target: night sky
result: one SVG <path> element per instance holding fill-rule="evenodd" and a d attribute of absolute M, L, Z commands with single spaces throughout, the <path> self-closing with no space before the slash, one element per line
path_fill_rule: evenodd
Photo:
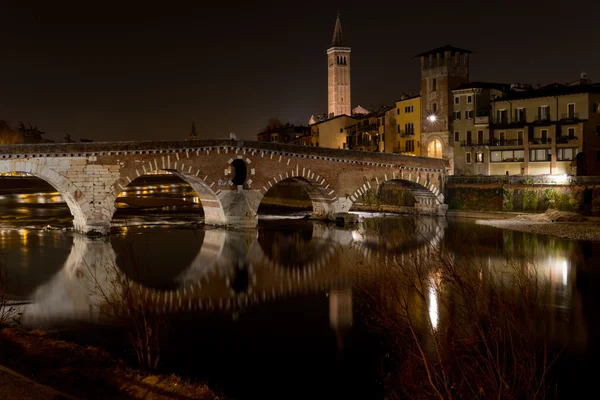
<path fill-rule="evenodd" d="M 327 112 L 326 49 L 330 46 L 337 10 L 341 15 L 344 39 L 352 49 L 352 105 L 368 106 L 396 101 L 403 92 L 419 89 L 419 63 L 414 54 L 447 44 L 476 51 L 471 60 L 471 80 L 541 84 L 576 80 L 584 70 L 593 81 L 600 81 L 600 2 L 596 1 L 429 1 L 361 2 L 359 7 L 349 2 L 230 2 L 205 2 L 163 1 L 159 3 L 128 1 L 113 2 L 0 0 L 0 120 L 30 122 L 46 132 L 48 138 L 60 141 L 69 133 L 74 139 L 87 138 L 97 141 L 170 139 L 185 138 L 194 119 L 200 138 L 227 137 L 231 131 L 243 138 L 253 138 L 272 115 L 296 124 L 307 123 L 309 115 Z"/>

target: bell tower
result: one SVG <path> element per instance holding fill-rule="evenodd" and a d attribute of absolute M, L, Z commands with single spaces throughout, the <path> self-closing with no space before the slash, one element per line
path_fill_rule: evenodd
<path fill-rule="evenodd" d="M 453 146 L 450 146 L 453 123 L 453 104 L 452 90 L 459 85 L 469 82 L 469 55 L 474 52 L 468 50 L 447 45 L 416 55 L 420 58 L 421 68 L 421 87 L 422 103 L 421 108 L 422 112 L 421 137 L 422 154 L 428 157 L 441 158 L 448 158 L 450 162 L 450 170 L 453 171 Z"/>
<path fill-rule="evenodd" d="M 328 66 L 328 117 L 344 114 L 351 116 L 351 97 L 350 74 L 350 55 L 351 49 L 348 47 L 344 47 L 340 17 L 338 13 L 335 25 L 332 43 L 331 47 L 327 50 Z"/>

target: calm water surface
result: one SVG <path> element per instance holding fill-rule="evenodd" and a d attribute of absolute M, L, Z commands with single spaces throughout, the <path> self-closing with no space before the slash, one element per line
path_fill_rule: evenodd
<path fill-rule="evenodd" d="M 475 225 L 472 221 L 454 221 L 441 218 L 418 218 L 362 214 L 361 224 L 353 227 L 340 227 L 301 219 L 296 216 L 262 216 L 256 230 L 236 231 L 194 225 L 202 220 L 201 204 L 185 184 L 152 182 L 127 188 L 115 217 L 114 232 L 110 237 L 92 240 L 61 228 L 69 228 L 73 219 L 57 193 L 3 194 L 0 198 L 0 260 L 8 270 L 9 294 L 14 301 L 27 303 L 22 316 L 22 325 L 54 331 L 68 339 L 100 345 L 127 359 L 131 357 L 126 344 L 118 341 L 118 328 L 107 322 L 96 310 L 101 300 L 85 279 L 93 271 L 96 281 L 107 289 L 111 284 L 105 266 L 114 265 L 154 296 L 156 305 L 169 317 L 170 329 L 162 351 L 162 370 L 206 381 L 233 398 L 381 398 L 379 373 L 385 352 L 378 337 L 368 327 L 365 307 L 353 292 L 353 285 L 361 274 L 355 263 L 382 253 L 401 259 L 440 242 L 453 251 L 456 260 L 476 252 L 482 258 L 486 279 L 499 288 L 511 285 L 510 277 L 503 275 L 501 265 L 508 260 L 535 262 L 548 285 L 550 306 L 556 311 L 551 330 L 552 341 L 566 346 L 567 359 L 559 368 L 569 387 L 589 388 L 597 369 L 600 311 L 598 294 L 600 253 L 597 243 L 569 241 Z M 428 313 L 433 322 L 442 317 L 432 298 Z"/>

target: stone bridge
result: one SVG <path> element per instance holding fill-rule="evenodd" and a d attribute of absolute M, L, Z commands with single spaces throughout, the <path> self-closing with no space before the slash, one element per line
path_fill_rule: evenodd
<path fill-rule="evenodd" d="M 74 230 L 83 233 L 108 234 L 118 194 L 136 178 L 155 171 L 168 171 L 182 178 L 197 192 L 205 211 L 205 224 L 241 227 L 256 227 L 258 208 L 263 197 L 274 185 L 285 179 L 298 181 L 306 190 L 313 204 L 313 218 L 332 219 L 347 212 L 360 195 L 391 180 L 402 180 L 417 199 L 416 207 L 423 213 L 438 214 L 446 212 L 443 195 L 448 165 L 447 160 L 419 157 L 277 144 L 229 139 L 206 140 L 87 143 L 16 145 L 0 145 L 0 172 L 27 172 L 48 182 L 63 196 L 74 218 Z"/>

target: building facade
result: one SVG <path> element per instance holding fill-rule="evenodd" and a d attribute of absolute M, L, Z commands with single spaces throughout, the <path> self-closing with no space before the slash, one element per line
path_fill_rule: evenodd
<path fill-rule="evenodd" d="M 347 148 L 346 139 L 347 141 L 347 136 L 346 127 L 354 125 L 360 120 L 346 115 L 338 115 L 338 116 L 317 122 L 311 125 L 310 124 L 311 136 L 311 145 L 330 148 L 339 149 Z"/>
<path fill-rule="evenodd" d="M 492 135 L 490 139 L 489 175 L 545 175 L 573 174 L 580 175 L 600 175 L 600 115 L 597 104 L 600 104 L 600 85 L 591 83 L 587 80 L 581 80 L 567 85 L 553 84 L 535 90 L 513 91 L 492 102 Z"/>
<path fill-rule="evenodd" d="M 384 145 L 382 151 L 390 153 L 419 156 L 421 155 L 421 128 L 422 124 L 421 117 L 421 96 L 404 96 L 396 102 L 395 107 L 387 111 L 386 116 L 386 120 L 387 124 L 383 138 Z"/>
<path fill-rule="evenodd" d="M 469 82 L 469 55 L 473 52 L 448 45 L 419 54 L 421 67 L 421 118 L 422 122 L 421 133 L 423 150 L 422 156 L 438 158 L 448 158 L 450 162 L 450 169 L 453 170 L 453 149 L 450 145 L 450 134 L 452 130 L 452 89 L 462 84 Z"/>
<path fill-rule="evenodd" d="M 345 47 L 343 39 L 340 17 L 338 14 L 335 25 L 333 38 L 331 47 L 327 50 L 328 70 L 328 117 L 334 117 L 340 115 L 351 115 L 351 93 L 350 76 L 351 66 L 350 47 Z"/>
<path fill-rule="evenodd" d="M 345 129 L 346 135 L 346 141 L 343 148 L 362 151 L 371 151 L 384 152 L 386 127 L 386 119 L 387 109 L 381 112 L 364 115 L 354 115 L 355 123 L 347 125 Z"/>
<path fill-rule="evenodd" d="M 262 133 L 257 134 L 257 141 L 263 141 L 275 143 L 296 144 L 302 145 L 302 144 L 306 143 L 305 137 L 310 135 L 310 128 L 306 126 L 296 126 L 292 124 L 287 124 L 287 125 L 273 129 L 261 132 Z"/>
<path fill-rule="evenodd" d="M 473 82 L 460 85 L 453 90 L 452 107 L 453 133 L 451 137 L 451 144 L 454 156 L 454 175 L 490 175 L 489 152 L 490 140 L 493 136 L 490 130 L 490 118 L 492 107 L 492 100 L 501 97 L 510 90 L 510 86 L 506 84 L 479 82 Z"/>

